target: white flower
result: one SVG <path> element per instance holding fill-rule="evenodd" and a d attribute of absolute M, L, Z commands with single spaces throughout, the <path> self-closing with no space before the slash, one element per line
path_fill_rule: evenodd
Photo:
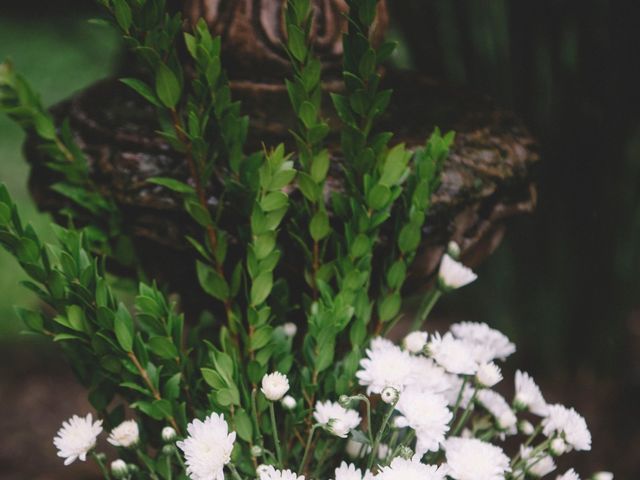
<path fill-rule="evenodd" d="M 297 325 L 292 322 L 288 322 L 282 325 L 283 331 L 286 336 L 291 338 L 295 336 L 297 332 Z"/>
<path fill-rule="evenodd" d="M 414 356 L 412 359 L 411 385 L 416 386 L 423 390 L 428 390 L 438 394 L 446 391 L 451 388 L 451 380 L 452 376 L 445 371 L 441 366 L 437 365 L 433 359 L 422 356 Z"/>
<path fill-rule="evenodd" d="M 591 435 L 588 429 L 585 419 L 572 408 L 570 409 L 558 404 L 549 406 L 548 416 L 543 421 L 543 432 L 548 438 L 555 433 L 559 434 L 568 444 L 577 450 L 591 450 Z"/>
<path fill-rule="evenodd" d="M 524 372 L 517 370 L 515 376 L 515 393 L 514 402 L 518 408 L 525 409 L 536 415 L 544 417 L 548 412 L 548 406 L 541 393 L 540 389 L 531 376 Z"/>
<path fill-rule="evenodd" d="M 163 428 L 161 432 L 161 436 L 162 440 L 166 442 L 170 442 L 174 441 L 177 437 L 176 431 L 171 427 L 167 426 Z"/>
<path fill-rule="evenodd" d="M 486 363 L 497 359 L 504 360 L 516 351 L 515 345 L 501 332 L 488 326 L 486 323 L 470 322 L 461 322 L 452 325 L 450 329 L 454 336 L 468 344 L 472 350 L 472 354 L 475 360 L 480 363 Z"/>
<path fill-rule="evenodd" d="M 282 406 L 287 410 L 292 410 L 296 408 L 297 403 L 295 399 L 290 395 L 286 395 L 281 401 Z"/>
<path fill-rule="evenodd" d="M 202 421 L 195 419 L 187 427 L 188 435 L 185 440 L 177 442 L 177 446 L 184 452 L 187 468 L 187 473 L 192 480 L 224 480 L 223 468 L 230 460 L 236 436 L 235 432 L 229 433 L 228 425 L 223 416 L 213 413 Z"/>
<path fill-rule="evenodd" d="M 54 445 L 58 450 L 58 457 L 65 458 L 64 465 L 68 465 L 72 463 L 77 459 L 85 462 L 87 453 L 95 447 L 97 437 L 102 431 L 102 422 L 100 419 L 93 423 L 92 415 L 89 414 L 85 417 L 80 417 L 76 415 L 63 423 L 62 427 L 58 430 L 57 435 L 54 439 Z"/>
<path fill-rule="evenodd" d="M 484 363 L 479 366 L 478 371 L 476 375 L 476 379 L 479 385 L 486 388 L 490 388 L 500 382 L 503 378 L 500 368 L 494 363 L 490 362 L 491 363 Z"/>
<path fill-rule="evenodd" d="M 490 412 L 495 419 L 497 424 L 500 429 L 505 431 L 510 434 L 514 434 L 517 433 L 517 418 L 509 405 L 501 395 L 491 390 L 483 390 L 485 389 L 479 391 L 477 395 L 478 401 L 486 410 Z"/>
<path fill-rule="evenodd" d="M 452 258 L 449 254 L 445 254 L 442 259 L 439 270 L 438 277 L 439 282 L 444 289 L 455 289 L 460 288 L 472 282 L 477 279 L 477 275 L 470 269 Z"/>
<path fill-rule="evenodd" d="M 558 475 L 555 480 L 580 480 L 580 479 L 579 475 L 575 472 L 573 468 L 566 472 L 562 475 Z"/>
<path fill-rule="evenodd" d="M 534 449 L 531 447 L 526 447 L 522 445 L 520 447 L 520 454 L 522 459 L 526 460 L 524 468 L 526 472 L 535 477 L 539 478 L 544 476 L 555 470 L 556 466 L 551 456 L 543 452 L 538 453 L 535 457 L 531 457 Z"/>
<path fill-rule="evenodd" d="M 281 399 L 289 389 L 289 382 L 286 376 L 279 372 L 275 372 L 265 375 L 262 379 L 261 390 L 267 399 L 271 401 L 277 401 Z"/>
<path fill-rule="evenodd" d="M 410 382 L 413 371 L 412 355 L 385 339 L 376 338 L 371 343 L 370 348 L 366 350 L 367 356 L 360 361 L 360 369 L 356 374 L 360 384 L 367 387 L 367 394 L 376 393 L 380 394 L 385 387 L 392 387 L 400 391 Z"/>
<path fill-rule="evenodd" d="M 290 470 L 276 470 L 273 466 L 269 465 L 261 465 L 258 472 L 260 480 L 303 480 L 306 478 L 302 475 L 295 473 Z"/>
<path fill-rule="evenodd" d="M 134 420 L 128 420 L 123 422 L 112 430 L 107 440 L 111 444 L 117 447 L 121 447 L 128 448 L 133 446 L 139 442 L 139 430 L 137 422 Z"/>
<path fill-rule="evenodd" d="M 404 338 L 403 343 L 404 348 L 408 351 L 412 353 L 416 354 L 420 353 L 423 349 L 427 342 L 428 334 L 427 332 L 415 331 L 410 333 Z"/>
<path fill-rule="evenodd" d="M 439 394 L 420 390 L 415 387 L 408 387 L 401 394 L 396 407 L 404 419 L 404 426 L 408 426 L 414 430 L 417 438 L 416 453 L 423 454 L 429 451 L 437 451 L 445 439 L 445 435 L 449 428 L 449 423 L 452 418 L 452 412 L 448 409 L 446 398 Z M 402 426 L 403 422 L 399 420 L 395 423 Z"/>
<path fill-rule="evenodd" d="M 463 408 L 467 408 L 473 396 L 474 390 L 468 383 L 465 384 L 462 378 L 456 375 L 448 374 L 449 388 L 442 393 L 447 399 L 449 406 L 455 406 L 459 402 L 459 406 Z M 462 391 L 462 395 L 460 395 L 461 389 Z M 469 408 L 473 408 L 473 404 L 472 406 Z"/>
<path fill-rule="evenodd" d="M 387 387 L 382 390 L 381 395 L 381 399 L 387 404 L 391 404 L 395 403 L 398 399 L 399 395 L 399 393 L 395 388 L 391 387 Z"/>
<path fill-rule="evenodd" d="M 318 424 L 323 426 L 332 433 L 342 438 L 346 438 L 349 432 L 360 424 L 360 416 L 354 409 L 346 409 L 336 402 L 327 401 L 325 402 L 317 402 L 315 406 L 313 415 Z"/>
<path fill-rule="evenodd" d="M 593 480 L 612 480 L 615 478 L 614 477 L 613 473 L 606 471 L 601 471 L 593 474 L 592 479 Z"/>
<path fill-rule="evenodd" d="M 111 462 L 110 466 L 111 472 L 115 478 L 120 479 L 126 476 L 128 472 L 128 468 L 126 463 L 122 459 L 118 459 Z"/>
<path fill-rule="evenodd" d="M 434 360 L 446 370 L 451 373 L 458 374 L 473 375 L 477 372 L 478 364 L 472 356 L 471 350 L 467 344 L 453 337 L 452 333 L 448 332 L 442 337 L 438 333 L 434 334 L 427 347 L 430 355 Z"/>
<path fill-rule="evenodd" d="M 361 470 L 356 468 L 355 464 L 348 464 L 343 461 L 339 467 L 335 469 L 334 480 L 363 480 L 363 478 L 369 478 L 373 475 L 369 471 L 365 471 L 364 476 Z"/>
<path fill-rule="evenodd" d="M 270 469 L 274 467 L 265 464 L 261 464 L 256 467 L 256 473 L 259 478 L 264 474 L 268 474 L 266 473 L 270 472 Z"/>
<path fill-rule="evenodd" d="M 504 480 L 506 472 L 510 471 L 509 465 L 510 461 L 501 448 L 480 440 L 473 438 L 468 439 L 456 437 L 450 437 L 444 444 L 448 469 L 447 475 L 456 480 Z"/>
<path fill-rule="evenodd" d="M 399 457 L 395 457 L 392 461 L 389 466 L 381 467 L 379 473 L 375 476 L 375 480 L 444 480 L 446 473 L 446 467 L 439 467 L 435 465 L 428 465 L 421 463 L 418 459 L 410 460 Z"/>

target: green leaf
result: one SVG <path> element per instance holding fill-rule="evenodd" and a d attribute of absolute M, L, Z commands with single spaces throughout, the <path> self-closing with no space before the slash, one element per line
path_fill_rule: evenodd
<path fill-rule="evenodd" d="M 174 359 L 179 356 L 177 348 L 169 338 L 162 336 L 157 336 L 149 339 L 148 344 L 149 349 L 155 354 L 164 359 Z"/>
<path fill-rule="evenodd" d="M 178 372 L 171 377 L 166 381 L 162 391 L 163 397 L 169 400 L 176 400 L 180 394 L 180 390 L 181 374 L 182 373 Z"/>
<path fill-rule="evenodd" d="M 325 180 L 329 169 L 330 163 L 330 159 L 328 150 L 323 150 L 315 156 L 312 162 L 311 166 L 310 175 L 314 182 L 320 183 Z"/>
<path fill-rule="evenodd" d="M 11 220 L 11 210 L 9 206 L 5 204 L 0 203 L 0 226 L 4 226 L 8 225 Z"/>
<path fill-rule="evenodd" d="M 322 210 L 318 210 L 313 217 L 310 223 L 309 230 L 312 238 L 316 241 L 318 241 L 326 237 L 331 231 L 328 217 L 326 211 Z"/>
<path fill-rule="evenodd" d="M 161 107 L 162 105 L 153 91 L 150 86 L 143 82 L 135 78 L 123 78 L 119 81 L 131 88 L 149 102 L 155 106 Z"/>
<path fill-rule="evenodd" d="M 132 13 L 131 9 L 126 0 L 112 0 L 114 9 L 114 15 L 119 26 L 126 32 L 128 32 L 131 26 L 132 20 Z"/>
<path fill-rule="evenodd" d="M 159 63 L 156 69 L 156 93 L 161 102 L 168 108 L 173 109 L 180 99 L 181 93 L 181 88 L 177 78 L 173 71 L 163 63 Z"/>
<path fill-rule="evenodd" d="M 288 46 L 289 50 L 294 58 L 300 62 L 304 61 L 307 53 L 306 38 L 305 33 L 296 25 L 288 24 Z"/>
<path fill-rule="evenodd" d="M 320 196 L 321 192 L 319 185 L 313 180 L 311 176 L 304 172 L 299 172 L 297 178 L 298 187 L 303 194 L 309 201 L 313 203 L 317 202 Z"/>
<path fill-rule="evenodd" d="M 114 327 L 116 338 L 121 347 L 127 352 L 131 352 L 133 347 L 134 328 L 133 324 L 133 320 L 130 314 L 124 305 L 125 304 L 120 303 L 116 312 L 114 324 Z"/>
<path fill-rule="evenodd" d="M 148 178 L 147 182 L 163 186 L 173 191 L 181 193 L 191 194 L 195 194 L 195 189 L 191 186 L 185 183 L 172 178 L 162 177 L 154 177 L 152 178 Z"/>
<path fill-rule="evenodd" d="M 47 140 L 54 140 L 56 137 L 56 130 L 53 121 L 49 115 L 40 113 L 36 113 L 33 119 L 34 123 L 34 127 L 39 136 Z"/>
<path fill-rule="evenodd" d="M 187 200 L 185 203 L 185 208 L 194 220 L 204 227 L 208 227 L 213 225 L 213 221 L 210 214 L 208 210 L 203 207 L 196 201 Z"/>
<path fill-rule="evenodd" d="M 253 283 L 251 287 L 251 305 L 256 306 L 262 304 L 270 294 L 273 284 L 273 277 L 271 272 L 263 272 L 257 276 Z"/>
<path fill-rule="evenodd" d="M 253 437 L 253 425 L 250 417 L 245 410 L 240 408 L 236 412 L 233 421 L 235 426 L 235 430 L 240 438 L 246 442 L 251 442 Z"/>
<path fill-rule="evenodd" d="M 29 330 L 40 333 L 43 331 L 44 321 L 43 316 L 39 313 L 17 307 L 15 307 L 15 311 L 18 316 L 23 323 Z"/>
<path fill-rule="evenodd" d="M 209 368 L 201 368 L 201 372 L 206 383 L 210 386 L 215 389 L 221 389 L 226 387 L 226 383 L 220 374 L 214 370 Z"/>
<path fill-rule="evenodd" d="M 391 198 L 391 192 L 388 186 L 380 184 L 373 186 L 368 195 L 367 201 L 369 206 L 372 210 L 380 210 L 384 208 L 388 203 Z"/>
<path fill-rule="evenodd" d="M 263 347 L 268 343 L 271 338 L 273 330 L 273 327 L 266 325 L 257 329 L 250 338 L 250 350 L 254 351 L 258 350 Z"/>
<path fill-rule="evenodd" d="M 283 192 L 279 191 L 275 191 L 268 194 L 264 197 L 260 203 L 260 206 L 264 212 L 269 212 L 284 207 L 288 204 L 288 196 Z"/>
<path fill-rule="evenodd" d="M 379 317 L 382 322 L 386 322 L 394 318 L 398 313 L 400 309 L 401 303 L 401 298 L 399 293 L 395 292 L 385 298 L 379 306 Z"/>
<path fill-rule="evenodd" d="M 257 260 L 261 260 L 268 256 L 273 250 L 275 246 L 276 237 L 274 232 L 270 232 L 256 237 L 254 241 L 254 250 Z"/>
<path fill-rule="evenodd" d="M 81 332 L 85 331 L 84 314 L 81 308 L 77 305 L 72 305 L 67 308 L 67 317 L 69 325 L 72 329 Z"/>
<path fill-rule="evenodd" d="M 229 295 L 229 288 L 227 283 L 221 275 L 211 267 L 199 261 L 196 262 L 198 281 L 205 292 L 218 299 L 223 301 L 228 299 Z"/>
<path fill-rule="evenodd" d="M 398 240 L 398 246 L 401 252 L 405 254 L 411 252 L 415 251 L 417 249 L 421 239 L 421 230 L 419 226 L 409 223 L 402 228 L 399 235 Z"/>
<path fill-rule="evenodd" d="M 301 105 L 299 110 L 298 115 L 303 124 L 308 128 L 312 127 L 316 122 L 317 111 L 315 106 L 309 101 L 304 101 Z"/>

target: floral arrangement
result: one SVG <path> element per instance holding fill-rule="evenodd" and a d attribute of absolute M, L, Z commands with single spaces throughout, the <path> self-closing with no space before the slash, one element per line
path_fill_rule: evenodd
<path fill-rule="evenodd" d="M 186 318 L 169 288 L 141 279 L 132 307 L 119 300 L 107 271 L 111 265 L 124 263 L 121 246 L 128 230 L 115 200 L 91 183 L 91 167 L 66 122 L 58 127 L 28 84 L 9 64 L 0 65 L 0 108 L 37 138 L 59 180 L 53 188 L 71 202 L 61 214 L 70 219 L 68 228 L 56 227 L 57 244 L 45 244 L 31 226 L 24 224 L 6 188 L 0 188 L 0 244 L 15 257 L 31 279 L 24 283 L 49 307 L 46 312 L 17 309 L 27 328 L 60 344 L 98 414 L 72 417 L 60 428 L 53 442 L 66 466 L 93 457 L 106 479 L 298 480 L 311 479 L 521 480 L 546 476 L 556 470 L 555 458 L 568 452 L 590 450 L 592 439 L 583 417 L 568 407 L 547 404 L 531 376 L 517 370 L 512 402 L 491 389 L 503 379 L 497 363 L 516 351 L 506 336 L 482 323 L 457 323 L 445 334 L 424 332 L 424 324 L 440 296 L 474 281 L 477 276 L 460 262 L 458 245 L 450 244 L 432 286 L 413 317 L 401 346 L 384 337 L 401 322 L 405 280 L 421 243 L 426 215 L 454 134 L 434 131 L 423 147 L 412 151 L 401 144 L 391 146 L 392 134 L 373 128 L 391 99 L 391 91 L 381 89 L 379 67 L 393 51 L 394 43 L 372 44 L 369 33 L 375 20 L 376 0 L 349 0 L 349 29 L 344 38 L 343 91 L 330 95 L 341 122 L 341 164 L 332 166 L 326 144 L 329 128 L 322 115 L 321 65 L 309 41 L 313 11 L 310 0 L 286 1 L 287 50 L 294 75 L 285 84 L 298 122 L 292 134 L 296 149 L 288 154 L 282 144 L 247 155 L 244 144 L 249 123 L 230 95 L 231 90 L 220 60 L 220 39 L 212 36 L 203 20 L 184 34 L 181 14 L 170 12 L 163 0 L 98 0 L 139 61 L 140 76 L 121 80 L 148 101 L 158 114 L 158 134 L 184 156 L 190 178 L 148 178 L 148 182 L 180 200 L 202 236 L 186 238 L 198 256 L 194 271 L 210 306 L 197 318 Z M 108 461 L 96 442 L 105 429 L 117 454 Z M 280 264 L 288 258 L 297 261 L 301 277 L 292 279 Z M 334 169 L 344 187 L 329 194 L 326 177 Z M 212 205 L 207 199 L 214 186 L 224 200 Z M 576 480 L 580 477 L 571 469 L 557 479 Z M 136 268 L 136 251 L 127 251 L 128 264 Z M 613 475 L 600 471 L 593 480 L 611 479 Z M 188 68 L 182 67 L 181 51 L 190 57 Z M 87 224 L 74 225 L 81 210 Z"/>

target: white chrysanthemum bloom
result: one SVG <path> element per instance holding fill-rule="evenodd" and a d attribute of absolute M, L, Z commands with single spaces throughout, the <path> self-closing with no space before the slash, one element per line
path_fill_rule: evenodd
<path fill-rule="evenodd" d="M 192 480 L 224 480 L 223 468 L 230 460 L 236 436 L 236 432 L 229 432 L 228 424 L 224 419 L 223 415 L 212 413 L 203 421 L 196 419 L 187 426 L 188 436 L 183 440 L 177 442 L 177 446 L 184 452 L 187 469 L 187 473 Z"/>
<path fill-rule="evenodd" d="M 356 374 L 360 384 L 367 387 L 367 394 L 375 393 L 380 394 L 385 387 L 391 387 L 401 391 L 411 380 L 413 369 L 412 356 L 407 352 L 385 339 L 375 338 L 371 343 L 370 348 L 366 350 L 367 356 L 360 361 L 360 369 Z"/>
<path fill-rule="evenodd" d="M 443 336 L 437 333 L 434 334 L 427 346 L 429 354 L 434 360 L 448 372 L 456 374 L 475 375 L 478 368 L 478 362 L 473 358 L 471 348 L 464 342 L 455 338 L 449 331 Z"/>
<path fill-rule="evenodd" d="M 273 466 L 269 465 L 261 465 L 258 472 L 260 480 L 304 480 L 305 477 L 289 470 L 276 470 Z"/>
<path fill-rule="evenodd" d="M 574 469 L 572 468 L 566 472 L 562 475 L 558 475 L 555 480 L 580 480 L 580 476 L 576 473 Z"/>
<path fill-rule="evenodd" d="M 604 471 L 601 471 L 594 473 L 592 477 L 592 480 L 613 480 L 614 476 L 612 472 Z"/>
<path fill-rule="evenodd" d="M 526 460 L 524 469 L 528 474 L 538 478 L 545 476 L 555 470 L 556 466 L 552 457 L 544 452 L 541 452 L 534 456 L 532 454 L 534 450 L 533 447 L 526 447 L 523 445 L 520 446 L 520 454 L 522 459 Z"/>
<path fill-rule="evenodd" d="M 489 363 L 484 363 L 480 365 L 476 374 L 476 380 L 479 385 L 485 388 L 490 388 L 494 386 L 502 380 L 503 377 L 500 369 L 495 363 L 491 362 Z"/>
<path fill-rule="evenodd" d="M 539 387 L 535 382 L 530 375 L 525 372 L 518 370 L 515 375 L 515 393 L 514 402 L 517 408 L 525 409 L 536 415 L 544 417 L 548 412 L 548 406 L 543 396 Z"/>
<path fill-rule="evenodd" d="M 315 406 L 313 416 L 317 423 L 323 426 L 332 433 L 342 438 L 346 438 L 349 432 L 355 428 L 360 424 L 361 419 L 357 411 L 350 409 L 346 409 L 336 402 L 327 401 L 325 402 L 317 402 Z"/>
<path fill-rule="evenodd" d="M 170 442 L 174 441 L 177 437 L 177 433 L 176 432 L 172 427 L 168 426 L 167 426 L 162 429 L 161 433 L 161 437 L 164 442 Z"/>
<path fill-rule="evenodd" d="M 452 418 L 452 414 L 448 407 L 446 398 L 440 394 L 420 390 L 414 387 L 408 387 L 401 394 L 396 409 L 405 420 L 404 425 L 410 427 L 415 431 L 417 440 L 416 453 L 423 454 L 429 451 L 438 451 L 445 439 L 445 435 L 449 428 L 449 423 Z M 396 425 L 402 426 L 403 422 L 398 418 Z"/>
<path fill-rule="evenodd" d="M 421 331 L 415 331 L 410 333 L 404 338 L 403 343 L 403 347 L 408 351 L 414 354 L 420 353 L 426 345 L 428 337 L 428 333 Z"/>
<path fill-rule="evenodd" d="M 297 404 L 296 400 L 290 395 L 286 395 L 281 401 L 282 406 L 287 410 L 292 410 L 296 408 Z"/>
<path fill-rule="evenodd" d="M 77 459 L 85 462 L 86 456 L 96 445 L 97 436 L 102 432 L 102 421 L 98 420 L 94 422 L 91 413 L 85 417 L 80 417 L 76 415 L 64 422 L 53 441 L 55 446 L 58 450 L 58 456 L 65 459 L 64 465 L 68 465 L 72 463 Z"/>
<path fill-rule="evenodd" d="M 113 429 L 107 439 L 108 442 L 114 446 L 128 448 L 136 445 L 139 440 L 139 428 L 137 422 L 134 420 L 128 420 L 123 422 Z"/>
<path fill-rule="evenodd" d="M 514 344 L 503 333 L 490 327 L 486 323 L 474 322 L 461 322 L 451 325 L 450 330 L 455 337 L 470 345 L 474 359 L 479 363 L 486 363 L 498 359 L 503 361 L 517 350 Z"/>
<path fill-rule="evenodd" d="M 549 405 L 548 415 L 543 421 L 543 433 L 548 437 L 558 434 L 572 447 L 579 451 L 591 449 L 591 435 L 586 423 L 585 419 L 572 408 L 567 408 L 562 405 L 557 404 L 553 405 Z"/>
<path fill-rule="evenodd" d="M 274 373 L 267 374 L 263 376 L 261 384 L 261 391 L 269 401 L 280 401 L 289 389 L 289 382 L 286 376 L 279 372 L 272 372 Z"/>
<path fill-rule="evenodd" d="M 509 434 L 513 434 L 517 433 L 517 417 L 505 399 L 495 391 L 482 389 L 478 392 L 477 397 L 479 403 L 494 417 L 499 428 Z"/>
<path fill-rule="evenodd" d="M 261 464 L 256 467 L 256 474 L 259 479 L 263 474 L 270 472 L 270 468 L 274 468 L 272 466 L 264 464 Z"/>
<path fill-rule="evenodd" d="M 297 332 L 297 325 L 292 322 L 288 322 L 282 325 L 282 327 L 283 331 L 286 336 L 291 338 L 295 336 Z"/>
<path fill-rule="evenodd" d="M 396 457 L 391 461 L 390 465 L 386 466 L 380 468 L 379 472 L 375 477 L 376 480 L 444 480 L 447 470 L 444 466 L 429 465 L 421 463 L 418 459 L 409 460 L 400 457 Z"/>
<path fill-rule="evenodd" d="M 365 471 L 364 476 L 361 470 L 356 468 L 355 464 L 348 464 L 343 461 L 339 467 L 335 469 L 334 480 L 363 480 L 363 478 L 369 478 L 373 475 L 369 471 Z"/>
<path fill-rule="evenodd" d="M 450 255 L 445 254 L 442 259 L 439 269 L 438 276 L 440 287 L 446 290 L 451 290 L 463 287 L 477 279 L 477 275 L 472 270 L 461 263 L 455 260 Z"/>
<path fill-rule="evenodd" d="M 501 448 L 486 442 L 473 438 L 450 437 L 446 441 L 444 446 L 448 468 L 447 476 L 457 480 L 504 480 L 506 472 L 510 472 L 510 459 L 506 456 Z"/>
<path fill-rule="evenodd" d="M 422 356 L 413 356 L 412 363 L 411 385 L 418 387 L 423 390 L 427 390 L 436 393 L 441 393 L 446 391 L 451 388 L 451 375 L 446 372 L 441 366 L 437 365 L 433 359 Z"/>
<path fill-rule="evenodd" d="M 126 463 L 122 459 L 118 459 L 111 462 L 110 467 L 111 472 L 113 476 L 117 479 L 121 479 L 128 475 L 128 468 Z"/>

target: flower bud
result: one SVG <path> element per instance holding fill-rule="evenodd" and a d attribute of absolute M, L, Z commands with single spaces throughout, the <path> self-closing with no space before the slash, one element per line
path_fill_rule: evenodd
<path fill-rule="evenodd" d="M 555 456 L 559 456 L 563 454 L 567 451 L 567 445 L 565 441 L 561 438 L 555 438 L 555 439 L 551 441 L 550 448 L 551 453 Z"/>
<path fill-rule="evenodd" d="M 528 436 L 529 435 L 533 434 L 534 430 L 534 426 L 530 422 L 526 420 L 523 420 L 518 423 L 518 430 L 523 434 Z"/>
<path fill-rule="evenodd" d="M 408 351 L 412 353 L 417 354 L 421 352 L 426 345 L 428 336 L 427 332 L 415 331 L 410 333 L 404 338 L 403 343 L 404 348 Z"/>
<path fill-rule="evenodd" d="M 289 382 L 286 376 L 279 372 L 273 372 L 275 373 L 268 374 L 263 377 L 261 391 L 269 401 L 277 401 L 282 399 L 285 394 L 289 389 Z"/>
<path fill-rule="evenodd" d="M 261 464 L 257 466 L 256 471 L 257 476 L 259 479 L 262 475 L 267 473 L 268 471 L 269 473 L 269 466 L 265 464 Z"/>
<path fill-rule="evenodd" d="M 381 394 L 381 398 L 385 403 L 390 404 L 394 404 L 398 401 L 399 397 L 399 391 L 392 387 L 386 387 L 382 390 Z"/>
<path fill-rule="evenodd" d="M 117 447 L 129 448 L 135 446 L 139 440 L 139 430 L 137 422 L 134 420 L 128 420 L 123 422 L 112 430 L 107 440 L 111 444 Z"/>
<path fill-rule="evenodd" d="M 161 437 L 164 442 L 173 442 L 177 437 L 176 431 L 171 427 L 167 426 L 162 429 L 161 433 Z"/>
<path fill-rule="evenodd" d="M 349 408 L 352 398 L 346 395 L 340 395 L 338 402 L 341 406 L 345 408 Z"/>
<path fill-rule="evenodd" d="M 459 259 L 461 251 L 459 244 L 454 241 L 450 241 L 447 245 L 447 254 L 456 260 Z"/>
<path fill-rule="evenodd" d="M 118 459 L 111 462 L 110 467 L 112 475 L 117 479 L 123 479 L 128 475 L 129 471 L 127 464 L 121 459 Z"/>
<path fill-rule="evenodd" d="M 354 440 L 351 437 L 347 442 L 345 449 L 347 454 L 351 459 L 355 459 L 361 457 L 365 455 L 366 451 L 363 444 Z"/>
<path fill-rule="evenodd" d="M 400 457 L 409 460 L 413 457 L 414 453 L 412 449 L 409 447 L 404 445 L 399 448 L 398 455 Z"/>
<path fill-rule="evenodd" d="M 284 333 L 287 337 L 292 338 L 296 335 L 297 331 L 297 326 L 295 323 L 291 322 L 286 322 L 288 323 L 283 324 L 282 328 Z"/>
<path fill-rule="evenodd" d="M 296 408 L 297 404 L 296 400 L 290 395 L 286 395 L 281 401 L 281 404 L 285 410 L 293 410 Z"/>
<path fill-rule="evenodd" d="M 95 454 L 95 457 L 98 461 L 105 462 L 107 457 L 106 456 L 104 453 L 100 452 Z"/>
<path fill-rule="evenodd" d="M 162 451 L 164 455 L 168 456 L 173 455 L 176 451 L 176 450 L 173 444 L 167 444 L 162 447 Z"/>
<path fill-rule="evenodd" d="M 480 365 L 476 374 L 476 380 L 479 386 L 486 388 L 491 388 L 502 380 L 502 375 L 500 369 L 495 363 L 491 362 Z"/>
<path fill-rule="evenodd" d="M 263 453 L 263 448 L 258 445 L 253 445 L 251 448 L 251 455 L 254 457 L 258 457 L 262 455 Z"/>
<path fill-rule="evenodd" d="M 325 427 L 328 432 L 332 434 L 342 438 L 346 438 L 349 434 L 350 430 L 349 426 L 343 421 L 339 419 L 331 418 Z"/>
<path fill-rule="evenodd" d="M 613 480 L 614 476 L 612 472 L 604 471 L 593 473 L 592 480 Z"/>
<path fill-rule="evenodd" d="M 515 414 L 510 410 L 505 410 L 497 419 L 497 423 L 498 427 L 502 430 L 508 430 L 515 426 L 517 422 L 517 418 Z"/>

